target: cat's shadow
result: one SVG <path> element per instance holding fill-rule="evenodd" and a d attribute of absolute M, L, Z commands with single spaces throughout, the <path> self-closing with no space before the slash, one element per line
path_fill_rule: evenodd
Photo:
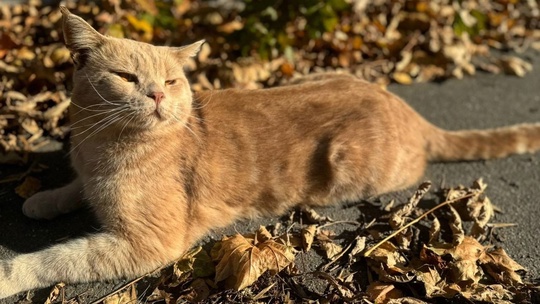
<path fill-rule="evenodd" d="M 28 218 L 22 213 L 22 205 L 25 199 L 21 197 L 15 192 L 15 188 L 22 183 L 23 179 L 10 182 L 0 182 L 0 260 L 6 258 L 10 251 L 17 253 L 24 253 L 33 252 L 45 247 L 95 231 L 100 228 L 92 213 L 87 210 L 80 210 L 49 221 L 43 220 L 36 220 Z M 34 153 L 28 156 L 29 161 L 26 166 L 12 165 L 2 165 L 0 172 L 1 180 L 13 176 L 20 176 L 29 170 L 28 176 L 36 177 L 41 183 L 41 190 L 57 188 L 70 182 L 74 176 L 65 147 L 63 150 L 43 153 Z M 43 168 L 40 172 L 30 171 L 30 166 L 35 169 Z"/>

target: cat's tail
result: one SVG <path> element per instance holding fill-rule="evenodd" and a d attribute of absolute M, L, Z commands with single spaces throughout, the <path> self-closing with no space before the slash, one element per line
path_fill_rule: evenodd
<path fill-rule="evenodd" d="M 500 158 L 515 154 L 533 153 L 540 150 L 540 123 L 533 123 L 531 124 L 523 124 L 493 129 L 479 130 L 447 131 L 436 128 L 435 127 L 427 138 L 427 148 L 429 161 L 458 161 L 479 160 Z"/>
<path fill-rule="evenodd" d="M 71 283 L 134 277 L 154 270 L 167 261 L 159 261 L 158 254 L 154 252 L 145 254 L 153 257 L 149 259 L 143 259 L 139 248 L 135 248 L 128 241 L 109 233 L 99 233 L 83 238 L 73 240 L 63 244 L 59 244 L 38 252 L 20 255 L 10 260 L 0 260 L 0 299 L 31 289 L 50 286 L 61 281 L 65 283 Z"/>

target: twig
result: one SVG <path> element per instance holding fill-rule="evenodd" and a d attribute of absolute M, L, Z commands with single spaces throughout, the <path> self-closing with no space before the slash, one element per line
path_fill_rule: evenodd
<path fill-rule="evenodd" d="M 460 200 L 478 195 L 478 193 L 472 193 L 467 195 L 454 199 L 446 201 L 434 207 L 423 214 L 409 223 L 397 230 L 393 233 L 375 245 L 364 253 L 364 257 L 369 257 L 374 250 L 409 227 L 410 226 L 418 222 L 425 217 L 430 214 L 444 206 L 449 205 Z"/>
<path fill-rule="evenodd" d="M 125 288 L 141 280 L 150 274 L 160 269 L 157 269 L 157 270 L 145 274 L 124 284 L 118 288 L 108 294 L 107 294 L 95 301 L 91 302 L 91 304 L 98 304 L 102 302 L 107 298 L 119 292 Z"/>
<path fill-rule="evenodd" d="M 335 221 L 333 222 L 329 222 L 324 224 L 317 227 L 317 229 L 320 229 L 329 226 L 337 224 L 346 224 L 358 226 L 362 226 L 362 224 L 356 221 Z"/>

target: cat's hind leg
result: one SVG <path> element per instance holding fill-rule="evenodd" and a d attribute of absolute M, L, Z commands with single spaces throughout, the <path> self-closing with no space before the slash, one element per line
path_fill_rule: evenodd
<path fill-rule="evenodd" d="M 82 201 L 82 184 L 78 178 L 66 186 L 60 188 L 44 191 L 37 193 L 25 201 L 22 208 L 24 214 L 29 217 L 35 219 L 52 219 L 60 215 L 68 213 L 78 209 L 84 205 Z"/>

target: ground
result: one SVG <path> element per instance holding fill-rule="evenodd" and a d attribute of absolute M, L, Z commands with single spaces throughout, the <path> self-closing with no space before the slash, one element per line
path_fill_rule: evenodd
<path fill-rule="evenodd" d="M 438 126 L 449 129 L 484 128 L 527 122 L 540 122 L 540 56 L 532 53 L 529 58 L 534 64 L 534 71 L 522 79 L 514 76 L 481 74 L 461 80 L 453 79 L 438 83 L 417 84 L 409 86 L 390 85 L 388 89 L 405 99 L 419 112 Z M 500 244 L 519 263 L 528 269 L 528 275 L 532 280 L 540 277 L 538 253 L 540 249 L 540 238 L 536 235 L 540 229 L 540 153 L 533 155 L 513 156 L 502 160 L 432 164 L 428 168 L 424 179 L 432 181 L 436 187 L 442 184 L 448 186 L 460 184 L 468 185 L 481 176 L 488 185 L 487 196 L 504 212 L 496 215 L 495 222 L 504 223 L 517 223 L 516 227 L 496 229 Z M 14 183 L 2 183 L 0 189 L 0 259 L 4 259 L 19 253 L 30 252 L 40 248 L 97 229 L 89 213 L 82 211 L 48 222 L 36 221 L 25 218 L 20 210 L 23 200 L 14 193 Z M 41 162 L 50 168 L 36 175 L 40 178 L 45 188 L 60 186 L 68 181 L 72 175 L 65 152 L 59 151 L 37 155 Z M 66 294 L 68 298 L 78 295 L 90 302 L 109 292 L 122 282 L 85 284 L 69 286 Z M 358 220 L 362 214 L 364 203 L 322 209 L 318 211 L 339 220 Z M 241 223 L 213 233 L 205 242 L 220 238 L 224 234 L 252 231 L 260 225 L 276 223 L 280 219 L 260 219 Z M 382 201 L 392 197 L 403 201 L 411 194 L 412 189 L 382 197 Z M 0 172 L 2 176 L 23 171 L 21 167 L 1 166 Z M 48 289 L 36 292 L 36 299 L 44 299 L 48 293 Z M 23 296 L 0 300 L 0 304 L 12 303 Z"/>

